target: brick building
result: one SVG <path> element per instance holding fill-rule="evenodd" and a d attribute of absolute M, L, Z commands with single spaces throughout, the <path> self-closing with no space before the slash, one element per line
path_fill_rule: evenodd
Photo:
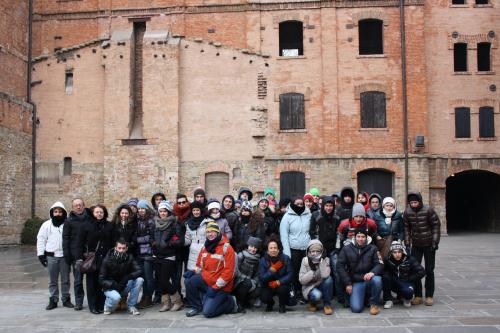
<path fill-rule="evenodd" d="M 240 186 L 249 186 L 258 194 L 269 185 L 283 196 L 315 187 L 328 194 L 347 186 L 394 196 L 403 207 L 406 187 L 421 190 L 425 200 L 435 206 L 443 221 L 443 231 L 474 227 L 478 230 L 499 231 L 500 173 L 499 115 L 498 78 L 499 65 L 498 36 L 500 30 L 499 1 L 406 0 L 404 8 L 404 35 L 402 30 L 400 1 L 390 0 L 271 1 L 209 0 L 100 1 L 96 0 L 34 0 L 34 38 L 33 99 L 38 109 L 36 214 L 44 216 L 47 207 L 57 199 L 82 196 L 90 203 L 103 202 L 112 209 L 132 195 L 147 198 L 160 189 L 172 198 L 178 190 L 189 194 L 199 185 L 206 188 L 210 196 L 220 197 L 227 192 L 235 194 Z M 457 215 L 455 211 L 480 204 L 484 209 Z M 402 57 L 401 42 L 404 36 L 406 57 Z M 405 104 L 408 125 L 405 131 Z"/>

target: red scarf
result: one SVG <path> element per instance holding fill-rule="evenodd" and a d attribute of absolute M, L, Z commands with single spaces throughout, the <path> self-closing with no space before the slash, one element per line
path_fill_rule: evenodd
<path fill-rule="evenodd" d="M 184 223 L 189 217 L 191 212 L 190 207 L 190 205 L 188 204 L 182 207 L 180 206 L 176 203 L 173 208 L 174 211 L 174 215 L 177 216 L 180 223 Z"/>

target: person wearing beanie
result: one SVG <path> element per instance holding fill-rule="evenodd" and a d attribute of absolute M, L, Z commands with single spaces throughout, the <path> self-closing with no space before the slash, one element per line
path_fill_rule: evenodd
<path fill-rule="evenodd" d="M 361 203 L 364 207 L 367 212 L 370 207 L 369 202 L 369 196 L 368 192 L 362 191 L 357 193 L 356 200 L 357 203 Z"/>
<path fill-rule="evenodd" d="M 375 219 L 374 220 L 377 225 L 377 230 L 379 237 L 377 237 L 377 245 L 382 256 L 385 257 L 388 255 L 390 245 L 393 240 L 397 240 L 404 241 L 404 225 L 402 219 L 402 215 L 396 208 L 396 201 L 391 197 L 386 197 L 382 202 L 382 208 L 374 215 Z"/>
<path fill-rule="evenodd" d="M 64 257 L 62 233 L 67 216 L 67 212 L 64 206 L 61 202 L 56 202 L 49 208 L 49 214 L 50 218 L 41 225 L 37 235 L 37 245 L 36 249 L 38 258 L 41 264 L 47 268 L 49 283 L 48 287 L 50 296 L 49 303 L 46 307 L 46 310 L 51 310 L 56 308 L 59 300 L 59 277 L 60 275 L 61 300 L 64 307 L 75 308 L 71 302 L 70 293 L 70 265 L 67 264 Z"/>
<path fill-rule="evenodd" d="M 185 314 L 190 317 L 202 314 L 209 319 L 223 314 L 236 313 L 238 309 L 236 298 L 230 294 L 233 288 L 236 266 L 236 255 L 227 238 L 222 234 L 218 223 L 214 221 L 209 221 L 206 226 L 206 239 L 203 247 L 198 257 L 194 271 L 196 273 L 186 279 L 186 292 L 188 301 L 192 309 Z"/>
<path fill-rule="evenodd" d="M 354 191 L 352 187 L 345 187 L 341 190 L 340 195 L 340 204 L 336 209 L 336 210 L 335 214 L 338 216 L 341 221 L 345 219 L 351 218 L 352 214 L 352 209 L 355 202 Z"/>
<path fill-rule="evenodd" d="M 194 191 L 193 196 L 194 201 L 195 201 L 202 203 L 205 207 L 207 203 L 207 201 L 206 194 L 204 189 L 200 188 L 198 188 Z"/>
<path fill-rule="evenodd" d="M 424 257 L 426 274 L 425 281 L 425 303 L 428 307 L 433 305 L 433 296 L 435 288 L 435 283 L 434 272 L 436 252 L 439 246 L 441 225 L 440 220 L 434 209 L 428 205 L 424 205 L 420 192 L 410 192 L 407 197 L 408 205 L 403 215 L 404 228 L 405 232 L 405 245 L 411 249 L 411 256 L 415 258 L 420 265 Z M 423 300 L 422 285 L 421 280 L 415 284 L 415 297 L 411 303 L 415 305 L 422 304 Z"/>
<path fill-rule="evenodd" d="M 219 202 L 215 199 L 210 199 L 208 204 L 207 205 L 207 215 L 208 213 L 207 219 L 213 220 L 219 224 L 222 235 L 227 237 L 230 241 L 232 238 L 233 234 L 228 222 L 225 218 L 222 217 L 221 212 L 221 206 Z"/>
<path fill-rule="evenodd" d="M 171 311 L 179 311 L 183 306 L 182 299 L 175 284 L 176 268 L 176 257 L 184 244 L 185 236 L 181 227 L 177 220 L 177 217 L 172 214 L 173 208 L 170 202 L 166 201 L 161 201 L 158 205 L 158 216 L 155 216 L 155 227 L 153 249 L 155 272 L 161 287 L 157 290 L 161 290 L 162 295 L 161 299 L 162 305 L 159 310 L 160 312 Z"/>
<path fill-rule="evenodd" d="M 300 197 L 295 197 L 289 205 L 286 213 L 280 223 L 280 235 L 284 254 L 290 256 L 292 261 L 294 276 L 293 282 L 296 291 L 300 290 L 301 286 L 298 276 L 302 260 L 306 255 L 306 250 L 310 240 L 310 228 L 311 212 L 304 204 L 304 200 Z M 297 297 L 299 301 L 303 301 L 301 293 L 297 293 Z"/>
<path fill-rule="evenodd" d="M 251 201 L 253 197 L 253 193 L 252 192 L 249 188 L 245 187 L 241 187 L 238 193 L 238 199 L 243 201 L 248 200 L 246 201 Z"/>
<path fill-rule="evenodd" d="M 239 215 L 241 208 L 242 202 L 243 201 L 238 199 L 236 200 L 235 201 L 235 210 Z"/>
<path fill-rule="evenodd" d="M 379 303 L 382 290 L 382 280 L 381 275 L 384 269 L 383 262 L 380 258 L 378 252 L 377 247 L 371 244 L 371 238 L 364 227 L 354 231 L 354 238 L 345 245 L 340 252 L 337 263 L 337 270 L 346 292 L 349 297 L 350 308 L 353 313 L 358 313 L 362 312 L 365 306 L 365 297 L 369 294 L 370 314 L 376 315 L 380 312 Z M 363 209 L 363 205 L 359 204 Z"/>
<path fill-rule="evenodd" d="M 337 248 L 341 248 L 345 242 L 351 240 L 354 236 L 354 231 L 357 229 L 363 229 L 372 239 L 376 239 L 378 235 L 377 230 L 377 226 L 375 222 L 371 219 L 366 217 L 366 213 L 364 208 L 361 203 L 355 203 L 352 208 L 352 214 L 351 218 L 343 220 L 340 224 L 338 228 L 339 237 L 339 241 L 336 246 Z"/>
<path fill-rule="evenodd" d="M 320 193 L 319 189 L 314 187 L 315 188 L 311 188 L 309 192 L 314 198 L 314 202 L 317 203 L 319 203 Z"/>
<path fill-rule="evenodd" d="M 262 241 L 260 238 L 250 236 L 247 241 L 248 247 L 237 254 L 238 270 L 237 268 L 235 279 L 233 293 L 236 297 L 238 303 L 238 307 L 243 310 L 254 304 L 260 294 L 260 288 L 258 278 L 258 269 L 260 258 L 260 252 Z"/>
<path fill-rule="evenodd" d="M 165 201 L 166 199 L 166 198 L 165 194 L 161 192 L 158 192 L 154 194 L 153 195 L 151 198 L 151 203 L 153 210 L 157 212 L 158 208 L 158 204 L 162 201 Z"/>
<path fill-rule="evenodd" d="M 137 207 L 139 199 L 134 197 L 128 200 L 127 204 L 131 210 L 134 215 L 137 213 Z"/>
<path fill-rule="evenodd" d="M 226 219 L 231 230 L 234 231 L 234 228 L 239 215 L 235 208 L 235 200 L 233 196 L 228 194 L 223 197 L 221 211 L 222 217 Z"/>
<path fill-rule="evenodd" d="M 264 222 L 265 216 L 263 212 L 259 210 L 253 212 L 251 203 L 248 201 L 243 201 L 242 207 L 239 218 L 235 225 L 234 232 L 234 247 L 237 252 L 240 252 L 247 247 L 247 244 L 249 237 L 256 237 L 260 239 L 264 239 L 266 235 L 266 230 Z"/>
<path fill-rule="evenodd" d="M 177 217 L 179 225 L 182 230 L 182 232 L 185 236 L 186 230 L 186 221 L 190 218 L 191 214 L 190 203 L 186 195 L 182 193 L 178 193 L 176 196 L 176 202 L 173 207 L 173 214 Z M 182 288 L 182 283 L 181 285 L 183 266 L 184 268 L 187 264 L 189 253 L 189 246 L 184 245 L 178 249 L 176 260 L 176 273 L 174 279 L 174 284 L 176 288 L 180 295 L 181 294 Z"/>
<path fill-rule="evenodd" d="M 331 303 L 333 292 L 333 281 L 331 274 L 330 260 L 324 250 L 323 245 L 318 239 L 314 239 L 309 242 L 307 250 L 307 256 L 302 259 L 302 261 L 299 273 L 299 280 L 302 285 L 302 293 L 305 300 L 309 301 L 308 311 L 314 312 L 318 309 L 316 306 L 318 302 L 323 301 L 323 314 L 330 315 L 334 312 Z"/>
<path fill-rule="evenodd" d="M 269 200 L 265 197 L 261 197 L 259 201 L 255 210 L 255 214 L 264 216 L 264 220 L 265 232 L 266 236 L 269 236 L 273 234 L 279 234 L 279 224 L 276 215 L 272 209 L 271 211 Z"/>
<path fill-rule="evenodd" d="M 274 215 L 276 212 L 276 208 L 278 205 L 278 204 L 276 200 L 276 196 L 275 191 L 271 188 L 269 187 L 264 190 L 264 198 L 265 196 L 268 201 L 269 205 L 269 208 Z"/>
<path fill-rule="evenodd" d="M 202 248 L 205 241 L 206 232 L 205 231 L 206 227 L 206 223 L 203 213 L 205 206 L 202 202 L 195 201 L 190 204 L 191 211 L 191 215 L 186 223 L 185 246 L 189 246 L 188 258 L 187 263 L 186 271 L 193 271 L 196 265 L 198 255 Z"/>
<path fill-rule="evenodd" d="M 425 268 L 413 258 L 407 255 L 406 249 L 402 242 L 398 240 L 391 242 L 389 256 L 384 259 L 384 273 L 382 277 L 383 283 L 383 291 L 384 309 L 388 309 L 393 307 L 392 292 L 396 293 L 403 298 L 403 306 L 409 308 L 414 295 L 415 284 L 420 281 L 425 275 Z"/>

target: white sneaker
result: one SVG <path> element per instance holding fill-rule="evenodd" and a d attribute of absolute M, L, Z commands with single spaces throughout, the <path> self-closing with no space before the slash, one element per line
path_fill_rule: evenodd
<path fill-rule="evenodd" d="M 110 315 L 112 312 L 110 308 L 104 307 L 104 312 L 103 310 L 104 315 Z"/>
<path fill-rule="evenodd" d="M 261 298 L 257 298 L 254 303 L 253 306 L 257 308 L 260 308 L 262 305 L 262 303 L 260 299 Z"/>
<path fill-rule="evenodd" d="M 393 307 L 393 301 L 389 300 L 390 301 L 386 301 L 383 307 L 385 308 L 383 309 L 389 309 Z"/>
<path fill-rule="evenodd" d="M 140 314 L 139 310 L 135 307 L 130 307 L 128 310 L 131 315 L 140 315 Z"/>
<path fill-rule="evenodd" d="M 403 306 L 407 308 L 411 307 L 411 300 L 406 300 L 406 298 L 403 302 Z"/>

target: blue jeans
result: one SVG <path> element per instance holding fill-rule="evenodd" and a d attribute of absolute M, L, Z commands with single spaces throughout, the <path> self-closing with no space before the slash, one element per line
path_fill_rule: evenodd
<path fill-rule="evenodd" d="M 144 276 L 143 295 L 143 296 L 148 297 L 152 297 L 155 286 L 154 273 L 154 261 L 152 260 L 140 260 L 138 262 L 141 267 L 143 271 Z"/>
<path fill-rule="evenodd" d="M 364 308 L 364 303 L 366 292 L 371 296 L 369 301 L 370 305 L 379 305 L 379 301 L 382 289 L 382 278 L 379 276 L 373 276 L 371 280 L 367 281 L 353 283 L 352 288 L 352 292 L 350 296 L 350 305 L 352 313 L 361 313 Z"/>
<path fill-rule="evenodd" d="M 186 287 L 186 292 L 188 301 L 192 308 L 203 313 L 204 317 L 211 318 L 224 314 L 232 313 L 235 306 L 233 298 L 229 293 L 222 291 L 218 291 L 214 297 L 207 297 L 206 293 L 208 288 L 208 286 L 202 278 L 200 274 L 194 274 L 192 277 L 185 281 Z"/>
<path fill-rule="evenodd" d="M 105 307 L 112 310 L 116 309 L 121 299 L 130 293 L 128 297 L 127 304 L 128 308 L 135 307 L 137 303 L 138 299 L 144 280 L 141 276 L 134 280 L 129 280 L 126 287 L 121 293 L 116 290 L 108 290 L 104 292 L 106 298 L 105 303 Z"/>
<path fill-rule="evenodd" d="M 324 307 L 325 306 L 331 306 L 331 302 L 333 293 L 333 288 L 334 284 L 331 276 L 326 279 L 318 286 L 311 290 L 308 295 L 308 299 L 311 301 L 316 302 L 322 300 L 323 300 Z"/>
<path fill-rule="evenodd" d="M 406 300 L 411 300 L 414 295 L 414 285 L 411 283 L 402 281 L 396 277 L 389 274 L 384 274 L 382 278 L 383 284 L 383 297 L 384 301 L 392 300 L 391 290 L 395 292 Z"/>
<path fill-rule="evenodd" d="M 340 303 L 344 303 L 345 299 L 345 287 L 344 287 L 339 275 L 338 276 L 337 263 L 338 254 L 336 251 L 332 251 L 332 252 L 329 257 L 330 259 L 331 275 L 334 281 L 334 285 L 336 296 L 337 294 L 337 299 Z"/>

